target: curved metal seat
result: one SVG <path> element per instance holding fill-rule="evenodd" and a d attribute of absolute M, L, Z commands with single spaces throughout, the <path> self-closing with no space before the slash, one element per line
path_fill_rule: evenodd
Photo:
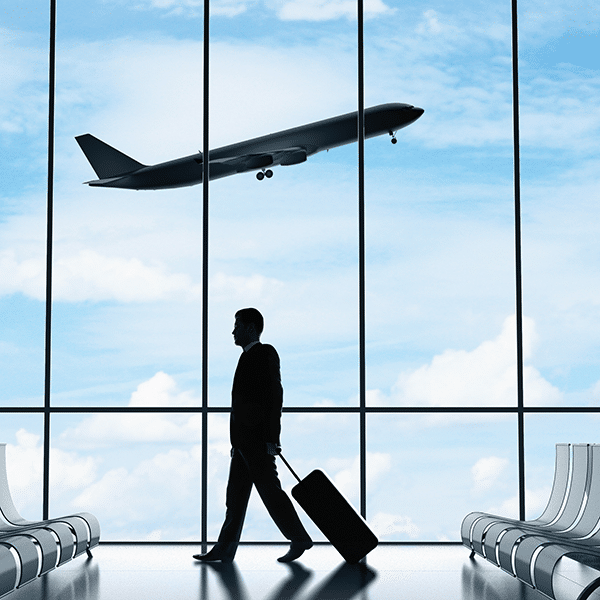
<path fill-rule="evenodd" d="M 85 552 L 91 557 L 91 548 L 99 544 L 100 530 L 99 523 L 95 516 L 87 512 L 41 521 L 27 521 L 19 513 L 14 505 L 8 484 L 6 472 L 6 444 L 2 443 L 0 449 L 0 529 L 25 528 L 38 527 L 48 529 L 55 533 L 59 541 L 61 551 L 58 565 L 63 563 Z"/>
<path fill-rule="evenodd" d="M 595 558 L 596 564 L 600 556 L 600 445 L 577 444 L 572 446 L 573 452 L 566 493 L 557 512 L 555 491 L 561 487 L 556 485 L 558 477 L 559 449 L 557 444 L 557 467 L 555 471 L 555 482 L 548 505 L 542 516 L 534 521 L 520 522 L 508 519 L 493 521 L 479 531 L 476 527 L 484 520 L 480 518 L 471 521 L 471 536 L 479 535 L 484 538 L 481 542 L 484 556 L 490 561 L 551 598 L 555 598 L 555 577 L 559 563 L 564 556 L 587 564 L 584 555 Z M 600 586 L 600 570 L 586 566 L 575 586 L 576 592 L 572 591 L 574 600 L 585 600 Z M 555 517 L 548 521 L 549 508 L 552 503 Z"/>
<path fill-rule="evenodd" d="M 515 575 L 537 588 L 552 592 L 552 579 L 559 560 L 564 556 L 570 556 L 576 554 L 589 554 L 597 558 L 600 552 L 600 445 L 590 446 L 591 459 L 589 469 L 591 481 L 586 494 L 587 498 L 575 525 L 567 530 L 549 532 L 543 536 L 526 536 L 519 541 L 514 550 L 514 557 Z"/>
<path fill-rule="evenodd" d="M 37 577 L 41 561 L 34 540 L 26 535 L 9 535 L 5 537 L 0 537 L 0 544 L 6 547 L 14 548 L 19 558 L 18 571 L 15 579 L 16 583 L 16 587 L 20 587 Z"/>
<path fill-rule="evenodd" d="M 547 544 L 542 541 L 541 545 L 541 550 L 537 555 L 532 569 L 530 566 L 530 572 L 533 571 L 533 581 L 534 587 L 551 598 L 555 598 L 554 579 L 554 574 L 557 568 L 559 561 L 564 557 L 574 557 L 586 554 L 593 557 L 597 560 L 600 552 L 600 548 L 598 545 L 594 548 L 585 549 L 578 545 Z M 577 598 L 577 600 L 586 600 L 592 592 L 600 587 L 600 570 L 595 574 L 590 569 L 591 577 L 588 573 L 588 580 L 584 582 L 585 586 Z"/>
<path fill-rule="evenodd" d="M 28 521 L 22 518 L 13 502 L 8 483 L 6 471 L 6 444 L 0 444 L 0 596 L 67 562 L 86 551 L 91 556 L 90 549 L 99 544 L 100 528 L 97 519 L 89 513 L 82 513 L 41 521 Z"/>
<path fill-rule="evenodd" d="M 537 519 L 526 522 L 481 512 L 474 512 L 467 515 L 463 521 L 461 528 L 462 544 L 474 551 L 487 559 L 491 549 L 485 547 L 485 539 L 494 538 L 493 553 L 495 555 L 495 540 L 500 533 L 512 525 L 536 527 L 545 527 L 555 523 L 562 513 L 570 486 L 571 458 L 570 444 L 556 444 L 556 453 L 554 479 L 552 488 L 548 502 L 543 512 Z"/>
<path fill-rule="evenodd" d="M 592 479 L 592 456 L 589 444 L 575 444 L 573 448 L 573 457 L 570 489 L 560 516 L 551 524 L 543 528 L 530 528 L 524 523 L 518 526 L 509 526 L 500 531 L 486 534 L 486 549 L 495 547 L 498 565 L 509 573 L 517 575 L 516 570 L 514 553 L 519 545 L 523 544 L 523 550 L 529 546 L 525 542 L 527 536 L 541 535 L 546 536 L 559 536 L 575 529 L 579 524 L 587 506 Z"/>
<path fill-rule="evenodd" d="M 34 549 L 37 545 L 36 551 L 36 556 L 41 555 L 36 574 L 40 575 L 50 571 L 57 566 L 58 558 L 58 549 L 55 536 L 50 531 L 40 528 L 23 530 L 17 529 L 6 531 L 0 531 L 0 543 L 7 543 L 6 540 L 18 537 L 26 538 L 34 544 Z M 37 548 L 40 549 L 38 554 Z M 15 546 L 15 548 L 19 554 L 18 550 Z"/>
<path fill-rule="evenodd" d="M 8 547 L 0 543 L 0 596 L 1 596 L 15 589 L 19 582 L 20 574 L 20 566 L 17 559 Z"/>

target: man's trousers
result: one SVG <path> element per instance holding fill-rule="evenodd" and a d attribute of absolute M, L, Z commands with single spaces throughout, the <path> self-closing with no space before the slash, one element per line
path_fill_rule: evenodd
<path fill-rule="evenodd" d="M 266 449 L 252 448 L 235 448 L 232 453 L 226 496 L 226 516 L 218 540 L 219 545 L 239 543 L 252 486 L 255 486 L 269 514 L 286 539 L 296 542 L 310 542 L 310 537 L 301 522 L 289 497 L 281 487 L 276 468 L 276 457 L 268 454 Z"/>

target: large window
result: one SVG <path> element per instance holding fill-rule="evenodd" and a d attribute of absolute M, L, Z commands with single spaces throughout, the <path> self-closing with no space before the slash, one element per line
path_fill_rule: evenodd
<path fill-rule="evenodd" d="M 264 339 L 280 351 L 284 392 L 283 451 L 301 475 L 323 467 L 384 541 L 459 541 L 460 520 L 470 510 L 488 510 L 515 517 L 540 513 L 550 487 L 556 442 L 593 442 L 600 412 L 599 165 L 597 154 L 600 106 L 599 20 L 592 8 L 526 0 L 397 3 L 393 0 L 345 2 L 213 0 L 207 8 L 201 1 L 8 0 L 0 18 L 0 301 L 1 442 L 8 443 L 8 474 L 16 503 L 27 519 L 86 510 L 99 516 L 105 541 L 212 541 L 222 523 L 229 453 L 228 412 L 232 377 L 239 353 L 231 338 L 235 310 L 254 305 L 265 315 Z M 203 151 L 206 134 L 211 149 L 360 109 L 398 101 L 425 108 L 423 117 L 397 134 L 397 145 L 385 135 L 315 155 L 300 165 L 275 167 L 273 177 L 258 181 L 252 171 L 178 190 L 140 191 L 94 188 L 81 184 L 96 177 L 74 138 L 88 132 L 144 164 L 152 164 Z M 256 496 L 249 507 L 243 541 L 275 541 L 280 535 Z M 289 492 L 295 481 L 282 465 L 282 483 Z M 303 516 L 315 539 L 324 539 Z"/>

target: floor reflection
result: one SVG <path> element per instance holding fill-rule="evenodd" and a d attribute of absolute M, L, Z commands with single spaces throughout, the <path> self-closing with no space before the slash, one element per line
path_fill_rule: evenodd
<path fill-rule="evenodd" d="M 38 600 L 42 599 L 61 600 L 99 600 L 100 578 L 100 572 L 98 564 L 92 559 L 87 559 L 77 570 L 73 569 L 60 571 L 56 570 L 47 575 L 41 577 L 10 593 L 9 600 Z"/>
<path fill-rule="evenodd" d="M 278 546 L 245 547 L 233 564 L 209 563 L 200 564 L 193 560 L 190 545 L 143 545 L 126 544 L 100 546 L 92 560 L 72 561 L 10 594 L 10 600 L 161 600 L 173 598 L 184 600 L 438 600 L 543 600 L 543 596 L 484 560 L 470 559 L 460 546 L 384 546 L 373 552 L 366 564 L 350 565 L 342 561 L 335 549 L 326 545 L 318 546 L 301 561 L 283 565 L 275 561 L 282 551 Z"/>
<path fill-rule="evenodd" d="M 311 600 L 329 600 L 346 599 L 348 600 L 367 588 L 373 582 L 376 577 L 376 572 L 363 563 L 354 564 L 343 563 L 315 592 L 307 597 Z"/>
<path fill-rule="evenodd" d="M 248 596 L 243 585 L 243 581 L 240 571 L 235 563 L 227 563 L 215 562 L 213 563 L 203 563 L 201 567 L 203 571 L 210 569 L 218 575 L 222 585 L 231 600 L 246 600 Z M 201 600 L 208 600 L 210 596 L 206 585 L 201 585 Z"/>
<path fill-rule="evenodd" d="M 349 600 L 367 588 L 376 579 L 376 571 L 361 563 L 353 565 L 344 562 L 326 580 L 318 585 L 317 589 L 308 593 L 304 598 L 308 600 Z M 273 590 L 266 593 L 262 590 L 261 597 L 270 600 L 291 600 L 297 597 L 313 574 L 312 570 L 306 568 L 300 563 L 287 563 L 286 565 L 290 570 L 289 576 L 279 583 Z M 216 563 L 205 563 L 200 566 L 204 570 L 210 570 L 217 574 L 220 584 L 230 600 L 252 600 L 244 584 L 242 573 L 235 563 L 230 564 Z M 208 590 L 208 586 L 204 583 L 201 587 L 201 600 L 208 600 L 211 595 Z"/>
<path fill-rule="evenodd" d="M 295 597 L 312 576 L 313 572 L 304 567 L 301 563 L 286 563 L 286 565 L 290 570 L 290 574 L 288 578 L 283 581 L 273 593 L 267 596 L 268 600 L 290 600 Z"/>
<path fill-rule="evenodd" d="M 543 596 L 519 580 L 498 569 L 494 572 L 488 568 L 482 569 L 477 560 L 473 558 L 470 563 L 463 565 L 461 574 L 462 592 L 462 600 L 505 600 L 509 598 L 513 600 L 540 600 Z"/>

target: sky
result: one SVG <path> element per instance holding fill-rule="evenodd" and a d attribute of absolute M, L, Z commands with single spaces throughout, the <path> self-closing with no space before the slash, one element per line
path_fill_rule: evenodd
<path fill-rule="evenodd" d="M 366 142 L 367 403 L 371 406 L 516 406 L 516 384 L 511 41 L 509 2 L 365 2 L 365 105 L 403 101 L 426 109 L 420 120 L 398 133 L 398 145 L 383 136 Z M 73 137 L 89 132 L 143 163 L 152 164 L 197 152 L 202 146 L 202 2 L 194 0 L 59 0 L 57 25 L 52 400 L 56 406 L 200 406 L 202 187 L 149 192 L 89 188 L 81 184 L 95 176 Z M 232 344 L 233 313 L 243 306 L 257 306 L 266 317 L 264 338 L 280 352 L 286 406 L 357 406 L 358 398 L 357 148 L 352 145 L 313 156 L 303 165 L 276 168 L 272 179 L 258 182 L 251 172 L 210 183 L 209 402 L 226 407 L 239 350 Z M 550 1 L 519 2 L 519 68 L 525 364 L 525 404 L 532 406 L 594 406 L 600 399 L 599 158 L 598 149 L 600 69 L 597 8 L 587 3 Z M 225 0 L 211 3 L 210 141 L 213 148 L 357 109 L 355 4 L 344 0 Z M 47 2 L 7 0 L 0 14 L 0 367 L 2 406 L 41 406 L 43 398 L 47 137 Z M 51 514 L 90 510 L 100 518 L 104 539 L 198 539 L 200 428 L 197 415 L 129 414 L 54 415 L 52 421 Z M 458 539 L 461 519 L 471 510 L 492 510 L 516 517 L 517 495 L 516 421 L 501 414 L 440 415 L 371 415 L 368 419 L 368 520 L 383 540 Z M 282 441 L 287 458 L 303 473 L 323 467 L 351 500 L 358 502 L 358 429 L 356 416 L 284 414 Z M 555 442 L 595 442 L 596 417 L 531 415 L 526 420 L 527 504 L 531 516 L 541 513 L 551 485 Z M 11 414 L 2 419 L 12 490 L 26 518 L 40 512 L 42 424 L 38 416 Z M 209 534 L 216 537 L 222 517 L 229 445 L 225 415 L 210 415 Z M 246 539 L 281 539 L 254 496 L 245 532 Z M 283 485 L 291 489 L 293 479 L 281 470 Z M 440 505 L 440 485 L 449 499 Z"/>

